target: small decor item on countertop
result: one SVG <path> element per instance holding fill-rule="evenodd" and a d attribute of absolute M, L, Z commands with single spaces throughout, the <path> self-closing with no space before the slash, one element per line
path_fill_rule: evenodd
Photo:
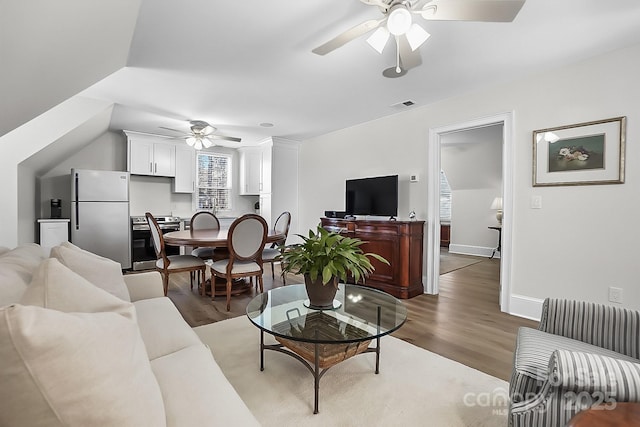
<path fill-rule="evenodd" d="M 316 232 L 309 230 L 308 236 L 298 235 L 304 242 L 288 246 L 279 257 L 282 263 L 284 271 L 303 275 L 310 302 L 309 307 L 315 309 L 330 309 L 335 307 L 333 301 L 338 288 L 339 281 L 346 281 L 348 275 L 352 276 L 356 282 L 364 281 L 366 276 L 375 270 L 369 258 L 373 258 L 388 265 L 388 261 L 379 255 L 372 253 L 364 253 L 360 246 L 365 242 L 356 238 L 346 237 L 318 226 Z"/>
<path fill-rule="evenodd" d="M 416 215 L 415 211 L 410 211 L 409 214 L 409 218 L 411 221 L 415 221 L 416 217 Z"/>

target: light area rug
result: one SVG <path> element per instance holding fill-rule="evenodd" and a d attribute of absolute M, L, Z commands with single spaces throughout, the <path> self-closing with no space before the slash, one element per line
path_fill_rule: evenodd
<path fill-rule="evenodd" d="M 259 331 L 245 316 L 193 328 L 201 340 L 210 347 L 214 357 L 227 378 L 260 423 L 267 426 L 506 426 L 506 400 L 508 384 L 504 381 L 435 354 L 390 336 L 383 337 L 381 341 L 380 374 L 375 374 L 375 353 L 362 354 L 351 358 L 329 369 L 320 381 L 319 414 L 313 414 L 314 391 L 312 374 L 299 361 L 290 356 L 269 350 L 265 351 L 265 369 L 262 373 L 259 368 Z M 265 343 L 275 343 L 272 337 L 265 334 Z"/>

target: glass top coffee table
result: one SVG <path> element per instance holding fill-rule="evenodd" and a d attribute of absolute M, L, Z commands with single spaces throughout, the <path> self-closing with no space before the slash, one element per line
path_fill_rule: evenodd
<path fill-rule="evenodd" d="M 260 329 L 260 370 L 264 371 L 264 350 L 272 350 L 287 354 L 297 359 L 307 367 L 314 377 L 314 414 L 318 412 L 319 381 L 329 368 L 355 355 L 368 352 L 376 352 L 376 366 L 375 373 L 379 374 L 380 338 L 395 331 L 403 325 L 407 317 L 407 310 L 403 303 L 389 294 L 365 287 L 340 283 L 335 299 L 333 309 L 319 310 L 308 308 L 306 289 L 304 285 L 290 285 L 270 290 L 253 298 L 247 306 L 247 315 L 251 322 Z M 274 336 L 279 344 L 264 345 L 264 332 Z M 376 340 L 375 346 L 370 348 L 371 340 Z"/>

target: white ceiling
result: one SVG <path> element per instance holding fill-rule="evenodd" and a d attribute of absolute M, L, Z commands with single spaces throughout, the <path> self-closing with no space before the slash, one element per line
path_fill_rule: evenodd
<path fill-rule="evenodd" d="M 380 17 L 379 9 L 356 0 L 259 0 L 227 1 L 193 0 L 142 0 L 126 67 L 113 74 L 86 90 L 84 95 L 111 100 L 116 103 L 110 126 L 114 130 L 126 129 L 143 132 L 173 135 L 159 126 L 188 130 L 187 120 L 206 120 L 219 129 L 220 134 L 243 137 L 243 144 L 255 144 L 269 135 L 301 140 L 402 111 L 390 105 L 410 99 L 419 106 L 498 83 L 545 71 L 640 42 L 640 3 L 636 0 L 528 0 L 513 23 L 488 23 L 428 21 L 417 18 L 432 36 L 420 49 L 424 63 L 398 79 L 386 79 L 380 72 L 394 64 L 394 50 L 390 43 L 383 55 L 379 55 L 360 38 L 325 56 L 314 55 L 311 50 L 343 31 L 365 20 Z M 273 128 L 260 127 L 261 122 L 273 122 Z"/>

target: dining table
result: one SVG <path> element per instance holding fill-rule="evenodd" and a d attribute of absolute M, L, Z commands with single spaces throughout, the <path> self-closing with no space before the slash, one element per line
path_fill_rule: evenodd
<path fill-rule="evenodd" d="M 211 229 L 183 230 L 164 233 L 163 238 L 165 244 L 173 246 L 210 247 L 222 249 L 227 248 L 228 228 L 222 229 Z M 208 278 L 205 284 L 205 293 L 208 293 L 207 288 L 212 289 L 208 292 L 213 292 L 214 296 L 226 296 L 226 284 L 222 279 L 214 280 L 214 285 L 211 287 L 211 282 Z M 249 291 L 252 287 L 251 283 L 241 279 L 233 282 L 232 295 L 243 293 Z M 266 243 L 274 243 L 283 241 L 286 237 L 285 233 L 272 229 L 267 229 Z"/>

